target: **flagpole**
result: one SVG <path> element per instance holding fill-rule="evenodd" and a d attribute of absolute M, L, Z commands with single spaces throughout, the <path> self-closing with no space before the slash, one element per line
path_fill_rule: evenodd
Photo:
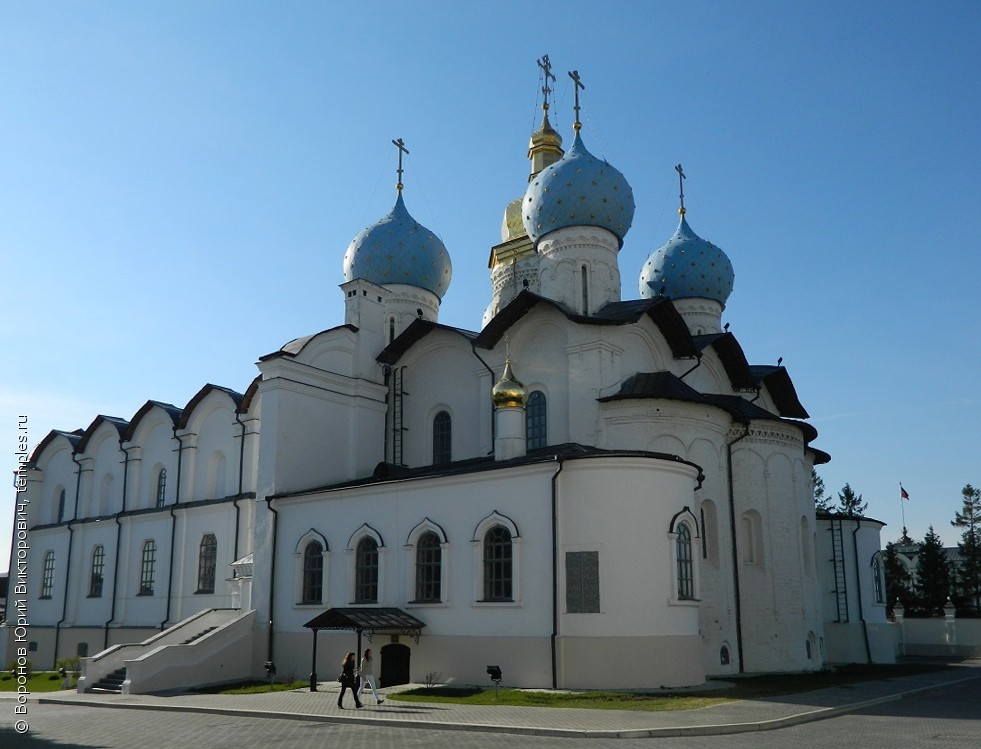
<path fill-rule="evenodd" d="M 900 483 L 900 498 L 902 517 L 903 526 L 902 535 L 903 539 L 907 539 L 907 529 L 905 519 L 905 506 L 904 491 L 901 481 Z"/>

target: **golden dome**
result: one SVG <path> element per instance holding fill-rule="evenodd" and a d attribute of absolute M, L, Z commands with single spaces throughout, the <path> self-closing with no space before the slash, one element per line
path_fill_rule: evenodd
<path fill-rule="evenodd" d="M 529 394 L 522 384 L 514 378 L 512 371 L 510 360 L 507 360 L 501 378 L 492 389 L 492 401 L 495 408 L 524 408 Z"/>

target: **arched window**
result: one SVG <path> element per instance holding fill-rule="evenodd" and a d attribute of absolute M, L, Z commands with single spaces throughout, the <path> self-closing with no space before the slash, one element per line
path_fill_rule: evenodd
<path fill-rule="evenodd" d="M 105 555 L 103 545 L 96 545 L 93 550 L 91 561 L 90 586 L 89 597 L 102 597 L 103 583 L 104 561 Z"/>
<path fill-rule="evenodd" d="M 202 538 L 199 548 L 199 560 L 197 593 L 214 593 L 215 583 L 217 548 L 217 542 L 215 534 L 205 534 Z"/>
<path fill-rule="evenodd" d="M 323 587 L 323 546 L 317 541 L 311 541 L 304 547 L 303 562 L 303 576 L 301 598 L 301 604 L 318 604 L 322 603 Z"/>
<path fill-rule="evenodd" d="M 419 537 L 416 547 L 416 572 L 415 599 L 419 602 L 437 602 L 441 600 L 441 549 L 440 540 L 435 532 L 429 531 Z"/>
<path fill-rule="evenodd" d="M 547 441 L 546 395 L 541 391 L 536 390 L 531 393 L 526 404 L 526 427 L 527 449 L 531 450 L 537 448 L 546 447 Z"/>
<path fill-rule="evenodd" d="M 692 540 L 691 532 L 686 524 L 680 523 L 677 527 L 676 549 L 677 571 L 677 594 L 679 599 L 690 600 L 694 598 L 694 582 Z"/>
<path fill-rule="evenodd" d="M 588 275 L 588 271 L 585 265 L 581 267 L 581 281 L 582 303 L 582 315 L 589 315 Z"/>
<path fill-rule="evenodd" d="M 512 565 L 512 539 L 510 531 L 505 527 L 498 525 L 492 528 L 485 534 L 483 547 L 484 601 L 512 601 L 513 570 Z"/>
<path fill-rule="evenodd" d="M 166 497 L 166 482 L 167 478 L 166 473 L 166 468 L 161 468 L 157 476 L 156 489 L 156 507 L 160 508 L 164 506 Z"/>
<path fill-rule="evenodd" d="M 66 494 L 64 489 L 61 489 L 59 495 L 58 501 L 57 516 L 57 521 L 58 523 L 62 522 L 64 518 L 65 508 Z"/>
<path fill-rule="evenodd" d="M 439 464 L 451 462 L 451 418 L 448 412 L 444 411 L 440 411 L 435 416 L 433 422 L 433 464 Z"/>
<path fill-rule="evenodd" d="M 872 567 L 874 602 L 880 604 L 885 603 L 885 596 L 883 588 L 883 580 L 881 558 L 878 552 L 873 558 L 872 563 Z"/>
<path fill-rule="evenodd" d="M 48 599 L 52 598 L 55 564 L 55 556 L 54 551 L 47 551 L 44 557 L 40 598 L 44 599 Z"/>
<path fill-rule="evenodd" d="M 356 548 L 355 569 L 355 603 L 375 603 L 378 599 L 378 546 L 376 540 L 370 537 L 365 537 L 360 540 Z"/>
<path fill-rule="evenodd" d="M 156 548 L 155 541 L 151 539 L 144 542 L 142 553 L 140 584 L 138 595 L 143 596 L 151 596 L 154 592 L 154 580 Z"/>

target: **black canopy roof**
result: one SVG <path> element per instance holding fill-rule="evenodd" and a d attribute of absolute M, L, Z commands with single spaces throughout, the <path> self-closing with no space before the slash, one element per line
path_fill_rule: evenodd
<path fill-rule="evenodd" d="M 302 626 L 315 630 L 325 629 L 365 631 L 370 633 L 376 631 L 395 631 L 401 634 L 418 636 L 425 624 L 399 608 L 373 608 L 346 607 L 328 609 Z"/>

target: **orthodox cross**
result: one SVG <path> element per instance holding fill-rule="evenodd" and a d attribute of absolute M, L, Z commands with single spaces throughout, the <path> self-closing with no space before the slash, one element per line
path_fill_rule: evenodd
<path fill-rule="evenodd" d="M 574 109 L 576 114 L 576 118 L 574 124 L 574 128 L 577 132 L 581 129 L 580 114 L 579 90 L 585 88 L 579 77 L 578 71 L 573 71 L 568 73 L 569 76 L 574 82 L 575 104 Z"/>
<path fill-rule="evenodd" d="M 392 144 L 396 146 L 399 152 L 398 155 L 398 167 L 397 171 L 398 177 L 398 181 L 396 186 L 398 191 L 402 190 L 404 186 L 402 182 L 403 169 L 402 160 L 403 153 L 407 155 L 409 152 L 405 146 L 402 137 L 396 140 L 392 140 Z"/>
<path fill-rule="evenodd" d="M 679 212 L 683 217 L 686 212 L 684 205 L 684 201 L 683 182 L 686 176 L 683 172 L 682 166 L 680 163 L 675 166 L 675 170 L 679 173 L 680 207 Z"/>
<path fill-rule="evenodd" d="M 544 77 L 544 85 L 542 90 L 544 97 L 543 109 L 549 109 L 548 98 L 552 90 L 549 86 L 549 79 L 555 83 L 556 77 L 551 71 L 551 63 L 547 54 L 537 61 L 537 65 L 542 69 Z"/>

